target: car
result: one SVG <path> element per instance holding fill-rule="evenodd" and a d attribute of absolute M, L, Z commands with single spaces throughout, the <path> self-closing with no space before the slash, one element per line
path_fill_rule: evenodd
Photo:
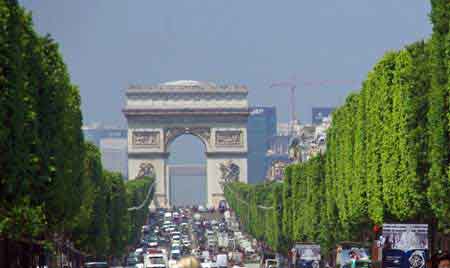
<path fill-rule="evenodd" d="M 278 260 L 276 259 L 266 259 L 264 264 L 264 268 L 277 268 L 278 266 Z"/>
<path fill-rule="evenodd" d="M 141 229 L 142 233 L 147 234 L 150 230 L 150 226 L 148 225 L 143 225 Z"/>
<path fill-rule="evenodd" d="M 100 262 L 88 262 L 84 264 L 84 267 L 87 268 L 109 268 L 109 266 L 107 262 L 102 261 Z"/>
<path fill-rule="evenodd" d="M 144 256 L 144 267 L 147 268 L 167 268 L 167 263 L 165 255 L 161 253 L 153 253 L 153 252 L 149 254 Z"/>
<path fill-rule="evenodd" d="M 358 268 L 370 268 L 372 267 L 372 263 L 371 260 L 367 260 L 367 259 L 365 260 L 356 260 L 353 265 L 351 263 L 347 263 L 342 267 L 345 268 L 349 268 L 353 267 Z M 320 267 L 317 265 L 316 267 L 312 266 L 315 268 L 318 267 L 316 268 Z"/>
<path fill-rule="evenodd" d="M 181 250 L 177 249 L 172 249 L 174 250 L 171 250 L 170 254 L 170 258 L 173 260 L 179 260 L 181 256 Z"/>
<path fill-rule="evenodd" d="M 205 261 L 207 262 L 202 262 L 201 264 L 201 268 L 215 268 L 219 267 L 217 265 L 217 263 L 209 261 Z"/>
<path fill-rule="evenodd" d="M 205 206 L 201 205 L 198 207 L 198 211 L 201 212 L 208 212 L 208 210 Z"/>
<path fill-rule="evenodd" d="M 216 262 L 218 267 L 220 268 L 224 268 L 228 267 L 228 258 L 227 254 L 218 254 L 216 257 Z"/>
<path fill-rule="evenodd" d="M 251 255 L 249 254 L 254 254 L 255 252 L 255 250 L 251 247 L 247 247 L 245 248 L 244 249 L 245 253 Z"/>
<path fill-rule="evenodd" d="M 138 263 L 139 263 L 139 259 L 134 254 L 132 255 L 131 255 L 126 258 L 125 267 L 126 268 L 135 268 Z"/>
<path fill-rule="evenodd" d="M 177 250 L 181 251 L 181 245 L 179 244 L 172 244 L 171 248 L 171 252 L 173 250 Z"/>
<path fill-rule="evenodd" d="M 227 204 L 225 200 L 221 200 L 219 203 L 219 211 L 220 213 L 224 213 L 225 212 L 227 208 Z"/>

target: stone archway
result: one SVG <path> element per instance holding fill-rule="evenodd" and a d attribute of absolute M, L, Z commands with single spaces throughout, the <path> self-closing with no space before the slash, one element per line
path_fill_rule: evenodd
<path fill-rule="evenodd" d="M 247 182 L 247 130 L 246 126 L 249 113 L 247 98 L 248 90 L 243 86 L 220 86 L 210 83 L 191 81 L 176 81 L 155 86 L 143 87 L 132 86 L 126 91 L 127 101 L 126 106 L 123 111 L 128 121 L 128 139 L 129 177 L 132 179 L 136 177 L 141 169 L 142 163 L 151 164 L 156 180 L 156 191 L 155 196 L 160 206 L 169 206 L 168 191 L 168 150 L 170 143 L 180 136 L 186 134 L 197 136 L 204 144 L 206 149 L 207 181 L 207 205 L 216 205 L 223 197 L 221 184 L 223 181 L 236 180 Z"/>

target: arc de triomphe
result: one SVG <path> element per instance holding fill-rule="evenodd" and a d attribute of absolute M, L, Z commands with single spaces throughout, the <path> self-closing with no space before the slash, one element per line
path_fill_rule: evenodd
<path fill-rule="evenodd" d="M 247 120 L 249 113 L 247 97 L 248 92 L 245 86 L 218 86 L 212 83 L 192 81 L 175 81 L 153 86 L 130 86 L 126 92 L 126 107 L 122 110 L 128 122 L 128 174 L 130 179 L 145 175 L 154 175 L 156 179 L 155 202 L 162 207 L 169 207 L 169 186 L 168 161 L 170 144 L 178 137 L 185 134 L 194 135 L 202 141 L 206 148 L 207 198 L 208 205 L 215 205 L 224 198 L 220 182 L 238 180 L 247 183 Z"/>

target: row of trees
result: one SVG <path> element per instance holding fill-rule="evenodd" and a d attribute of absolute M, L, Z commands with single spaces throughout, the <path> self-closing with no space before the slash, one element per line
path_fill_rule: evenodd
<path fill-rule="evenodd" d="M 86 143 L 85 148 L 84 178 L 88 178 L 83 186 L 83 203 L 76 218 L 72 229 L 67 233 L 68 239 L 75 243 L 76 248 L 80 249 L 91 255 L 99 257 L 119 257 L 126 253 L 127 246 L 134 245 L 140 237 L 140 231 L 149 216 L 148 203 L 151 197 L 147 199 L 151 186 L 154 182 L 154 178 L 144 177 L 126 182 L 120 173 L 110 172 L 102 169 L 100 153 L 97 147 L 90 143 Z M 128 208 L 135 207 L 140 205 L 147 200 L 144 209 L 128 211 Z"/>
<path fill-rule="evenodd" d="M 432 2 L 431 19 L 434 25 L 431 39 L 426 42 L 421 41 L 408 46 L 399 51 L 390 51 L 376 64 L 363 83 L 361 91 L 349 95 L 344 104 L 333 113 L 333 121 L 327 133 L 327 152 L 304 163 L 290 166 L 286 169 L 280 197 L 266 194 L 271 191 L 278 194 L 278 184 L 252 186 L 228 185 L 227 199 L 246 224 L 250 232 L 269 241 L 275 250 L 293 241 L 317 241 L 327 249 L 337 240 L 362 239 L 375 224 L 396 221 L 405 222 L 409 221 L 429 223 L 433 230 L 437 229 L 446 234 L 450 234 L 450 218 L 449 117 L 450 35 L 449 31 L 450 11 L 450 1 L 436 0 Z M 261 219 L 271 223 L 269 211 L 259 207 L 251 200 L 263 200 L 263 204 L 274 203 L 272 208 L 280 219 L 278 242 L 270 235 L 273 230 L 263 230 Z"/>
<path fill-rule="evenodd" d="M 53 241 L 57 238 L 74 242 L 77 248 L 89 254 L 98 255 L 117 255 L 124 252 L 125 245 L 135 240 L 140 227 L 144 222 L 147 215 L 147 210 L 128 212 L 126 208 L 136 205 L 144 200 L 152 179 L 145 178 L 125 183 L 120 175 L 103 171 L 100 160 L 100 152 L 91 144 L 85 144 L 81 129 L 82 123 L 79 91 L 71 82 L 67 69 L 59 52 L 57 44 L 48 36 L 42 37 L 34 31 L 31 16 L 14 0 L 0 0 L 0 238 L 18 241 Z"/>

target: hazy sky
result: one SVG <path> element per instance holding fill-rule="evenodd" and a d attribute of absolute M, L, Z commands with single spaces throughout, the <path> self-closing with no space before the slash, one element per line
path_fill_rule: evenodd
<path fill-rule="evenodd" d="M 32 12 L 38 32 L 51 34 L 58 42 L 74 83 L 80 86 L 85 124 L 96 121 L 111 123 L 125 123 L 121 112 L 124 102 L 124 91 L 129 84 L 155 84 L 167 81 L 184 79 L 212 81 L 221 84 L 244 84 L 250 88 L 249 100 L 252 105 L 273 105 L 277 106 L 280 122 L 288 119 L 288 90 L 268 88 L 272 82 L 288 79 L 294 75 L 301 81 L 318 81 L 323 80 L 356 81 L 352 84 L 340 84 L 323 87 L 299 87 L 296 100 L 301 121 L 310 121 L 310 110 L 312 106 L 335 106 L 342 102 L 349 91 L 358 89 L 361 81 L 376 61 L 389 49 L 397 49 L 410 42 L 428 37 L 431 31 L 428 15 L 430 8 L 429 1 L 419 0 L 336 0 L 318 1 L 296 0 L 289 1 L 239 0 L 144 0 L 140 1 L 108 0 L 21 0 L 22 4 Z"/>

